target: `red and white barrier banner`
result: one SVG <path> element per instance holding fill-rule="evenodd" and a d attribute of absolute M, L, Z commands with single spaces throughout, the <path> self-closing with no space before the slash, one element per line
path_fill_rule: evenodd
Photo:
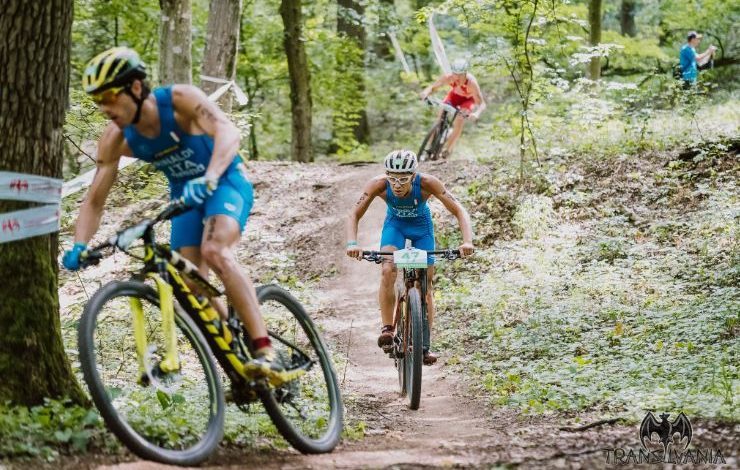
<path fill-rule="evenodd" d="M 60 224 L 60 205 L 56 204 L 49 204 L 43 206 L 0 214 L 0 243 L 4 243 L 46 234 L 58 231 Z"/>
<path fill-rule="evenodd" d="M 50 178 L 36 175 L 8 172 L 0 172 L 0 200 L 29 201 L 27 202 L 47 203 L 42 206 L 5 213 L 0 213 L 0 243 L 4 243 L 46 234 L 58 231 L 60 224 L 60 206 L 63 183 L 61 179 Z"/>
<path fill-rule="evenodd" d="M 61 199 L 63 181 L 58 179 L 26 174 L 0 171 L 0 200 L 14 200 L 58 204 Z"/>
<path fill-rule="evenodd" d="M 433 22 L 433 14 L 429 16 L 428 22 L 432 47 L 438 63 L 443 72 L 447 74 L 451 73 L 451 69 L 441 39 L 438 34 Z"/>

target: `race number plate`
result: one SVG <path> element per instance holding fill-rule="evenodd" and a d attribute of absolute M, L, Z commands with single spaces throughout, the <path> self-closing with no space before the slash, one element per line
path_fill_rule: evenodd
<path fill-rule="evenodd" d="M 428 266 L 427 251 L 411 248 L 407 249 L 398 250 L 394 252 L 394 263 L 401 268 L 425 268 Z"/>

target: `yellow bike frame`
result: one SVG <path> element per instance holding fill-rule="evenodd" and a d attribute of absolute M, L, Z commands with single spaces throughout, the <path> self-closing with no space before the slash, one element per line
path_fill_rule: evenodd
<path fill-rule="evenodd" d="M 217 320 L 221 320 L 218 313 L 211 305 L 206 297 L 201 303 L 188 286 L 179 271 L 171 264 L 167 263 L 166 268 L 172 283 L 165 281 L 159 274 L 151 272 L 146 276 L 154 281 L 159 297 L 159 304 L 162 317 L 162 327 L 164 338 L 164 356 L 159 366 L 163 372 L 173 372 L 179 370 L 180 364 L 177 344 L 174 301 L 174 285 L 180 291 L 186 295 L 191 307 L 196 311 L 208 331 L 231 365 L 238 374 L 246 378 L 244 371 L 244 366 L 231 348 L 231 344 L 234 339 L 230 329 L 224 326 L 225 322 L 221 321 L 221 328 L 217 327 Z M 141 301 L 137 298 L 131 297 L 130 302 L 138 363 L 141 374 L 145 373 L 145 359 L 147 351 L 146 322 Z M 153 252 L 148 249 L 145 255 L 145 261 L 151 260 L 154 256 Z"/>

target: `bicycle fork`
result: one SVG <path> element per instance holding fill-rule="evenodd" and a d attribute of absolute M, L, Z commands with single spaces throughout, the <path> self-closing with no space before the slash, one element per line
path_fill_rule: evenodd
<path fill-rule="evenodd" d="M 175 326 L 174 307 L 174 296 L 172 286 L 157 273 L 149 273 L 148 276 L 154 280 L 159 296 L 159 304 L 162 317 L 162 328 L 164 339 L 164 355 L 158 366 L 164 373 L 176 372 L 180 367 Z M 140 374 L 147 374 L 146 356 L 148 352 L 147 347 L 146 322 L 142 304 L 140 298 L 130 297 L 130 303 L 139 370 Z"/>

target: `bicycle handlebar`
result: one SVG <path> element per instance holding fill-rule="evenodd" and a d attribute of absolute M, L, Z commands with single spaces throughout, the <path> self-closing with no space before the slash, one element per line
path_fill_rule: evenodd
<path fill-rule="evenodd" d="M 92 265 L 97 265 L 103 257 L 102 251 L 111 247 L 117 247 L 124 250 L 136 240 L 140 238 L 152 227 L 160 222 L 168 220 L 189 210 L 190 209 L 181 198 L 171 202 L 153 219 L 145 219 L 145 220 L 118 232 L 103 243 L 91 249 L 84 251 L 80 257 L 80 264 L 82 269 Z"/>
<path fill-rule="evenodd" d="M 428 255 L 437 255 L 444 259 L 450 260 L 451 261 L 462 257 L 459 249 L 447 249 L 445 250 L 426 251 Z M 368 261 L 375 262 L 376 264 L 380 264 L 385 256 L 393 255 L 394 252 L 368 251 L 362 251 L 362 258 Z"/>
<path fill-rule="evenodd" d="M 439 99 L 429 96 L 423 100 L 430 106 L 436 106 L 441 108 L 451 113 L 456 114 L 460 114 L 467 119 L 467 114 L 463 112 L 462 108 L 456 107 Z"/>

